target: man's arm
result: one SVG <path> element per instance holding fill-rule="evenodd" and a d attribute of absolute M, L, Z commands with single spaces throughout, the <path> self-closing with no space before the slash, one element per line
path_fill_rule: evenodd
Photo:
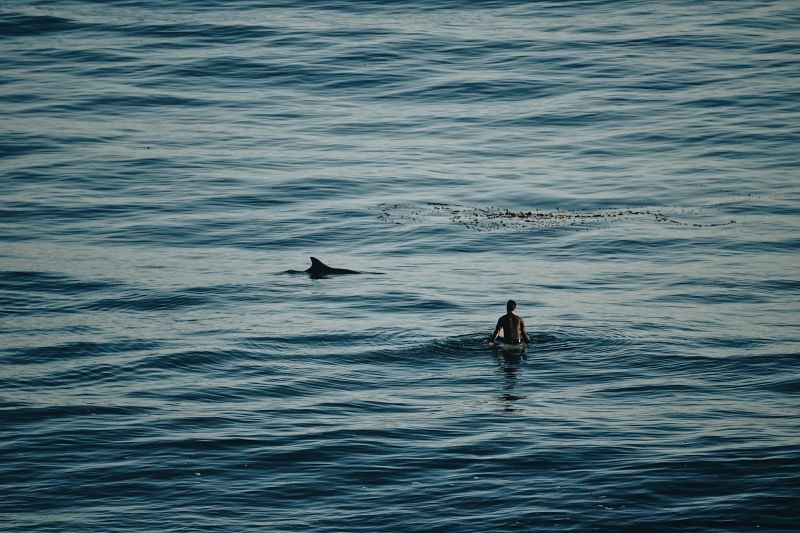
<path fill-rule="evenodd" d="M 501 319 L 500 320 L 499 318 L 496 326 L 493 332 L 490 336 L 488 340 L 489 344 L 493 343 L 501 328 L 502 328 Z"/>
<path fill-rule="evenodd" d="M 525 343 L 529 343 L 531 342 L 526 330 L 525 321 L 520 316 L 520 330 L 522 339 Z"/>

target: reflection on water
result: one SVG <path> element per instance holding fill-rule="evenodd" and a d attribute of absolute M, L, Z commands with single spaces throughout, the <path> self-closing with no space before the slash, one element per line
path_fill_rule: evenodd
<path fill-rule="evenodd" d="M 508 412 L 521 411 L 519 407 L 515 406 L 515 402 L 527 397 L 519 394 L 516 390 L 519 373 L 524 363 L 527 359 L 526 349 L 508 349 L 498 348 L 495 353 L 496 359 L 503 376 L 504 382 L 502 388 L 503 393 L 498 396 L 504 411 Z"/>

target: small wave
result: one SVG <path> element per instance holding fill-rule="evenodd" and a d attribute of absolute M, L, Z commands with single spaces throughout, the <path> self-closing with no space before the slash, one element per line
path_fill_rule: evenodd
<path fill-rule="evenodd" d="M 4 420 L 19 424 L 39 423 L 59 419 L 71 419 L 84 417 L 107 416 L 135 416 L 147 411 L 147 407 L 115 406 L 86 403 L 87 404 L 59 405 L 40 407 L 21 407 L 0 409 L 0 415 Z"/>
<path fill-rule="evenodd" d="M 69 19 L 61 17 L 46 15 L 26 15 L 25 14 L 4 14 L 0 19 L 0 33 L 4 38 L 13 37 L 30 37 L 44 35 L 54 33 L 71 31 L 82 27 L 83 26 Z"/>
<path fill-rule="evenodd" d="M 213 299 L 207 296 L 188 294 L 181 291 L 177 291 L 170 293 L 142 294 L 138 291 L 130 291 L 111 298 L 104 298 L 81 305 L 81 309 L 92 311 L 135 311 L 148 312 L 192 308 L 210 305 Z"/>
<path fill-rule="evenodd" d="M 141 358 L 132 365 L 138 370 L 178 370 L 192 373 L 207 374 L 233 367 L 245 367 L 247 362 L 259 361 L 263 356 L 257 352 L 227 347 L 220 347 L 219 349 L 215 349 L 180 351 L 162 350 Z"/>
<path fill-rule="evenodd" d="M 29 271 L 1 271 L 0 276 L 0 289 L 23 292 L 37 292 L 72 294 L 81 294 L 88 292 L 100 291 L 111 288 L 118 287 L 120 283 L 109 280 L 87 280 L 75 278 L 67 275 L 53 272 Z"/>
<path fill-rule="evenodd" d="M 615 396 L 624 395 L 631 395 L 635 397 L 648 397 L 664 395 L 668 396 L 697 392 L 703 390 L 704 385 L 700 383 L 693 384 L 685 383 L 673 383 L 665 384 L 659 381 L 653 381 L 644 383 L 636 382 L 620 386 L 615 386 L 602 388 L 596 391 L 599 394 L 607 394 Z"/>
<path fill-rule="evenodd" d="M 49 363 L 55 361 L 64 361 L 82 358 L 122 354 L 154 350 L 162 346 L 159 342 L 151 340 L 126 338 L 112 341 L 94 342 L 87 341 L 69 342 L 52 345 L 17 349 L 13 350 L 5 350 L 5 362 L 16 364 L 29 364 L 33 365 Z"/>

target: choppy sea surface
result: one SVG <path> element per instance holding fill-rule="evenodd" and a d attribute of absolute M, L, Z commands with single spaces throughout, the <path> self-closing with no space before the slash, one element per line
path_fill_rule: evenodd
<path fill-rule="evenodd" d="M 174 531 L 367 532 L 380 531 L 495 532 L 616 530 L 789 531 L 800 522 L 800 10 L 796 1 L 298 1 L 0 1 L 0 531 Z M 505 352 L 484 342 L 511 297 L 534 340 L 524 352 Z M 311 256 L 361 274 L 314 278 L 302 273 Z"/>

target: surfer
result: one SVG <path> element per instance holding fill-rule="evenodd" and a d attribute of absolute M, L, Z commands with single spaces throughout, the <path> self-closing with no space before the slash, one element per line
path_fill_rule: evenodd
<path fill-rule="evenodd" d="M 527 333 L 524 319 L 513 313 L 516 308 L 516 301 L 509 299 L 506 305 L 507 313 L 499 318 L 496 326 L 488 341 L 490 345 L 494 345 L 496 339 L 506 344 L 512 344 L 531 343 Z M 502 328 L 503 332 L 503 337 L 496 337 Z"/>

